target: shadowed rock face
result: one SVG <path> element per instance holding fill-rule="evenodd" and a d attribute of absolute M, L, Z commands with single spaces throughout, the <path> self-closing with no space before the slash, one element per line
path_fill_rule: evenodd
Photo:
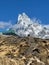
<path fill-rule="evenodd" d="M 49 65 L 49 40 L 46 40 L 45 38 L 45 40 L 37 38 L 33 38 L 29 36 L 30 37 L 25 37 L 21 38 L 23 37 L 14 36 L 10 35 L 11 36 L 5 35 L 0 35 L 0 65 Z"/>

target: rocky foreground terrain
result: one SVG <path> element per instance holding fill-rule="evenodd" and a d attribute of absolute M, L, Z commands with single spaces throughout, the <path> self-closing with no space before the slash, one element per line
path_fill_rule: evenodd
<path fill-rule="evenodd" d="M 48 38 L 47 40 L 35 38 L 30 37 L 30 36 L 22 38 L 17 36 L 15 36 L 9 35 L 11 36 L 5 35 L 0 35 L 0 65 L 49 65 L 49 42 Z"/>

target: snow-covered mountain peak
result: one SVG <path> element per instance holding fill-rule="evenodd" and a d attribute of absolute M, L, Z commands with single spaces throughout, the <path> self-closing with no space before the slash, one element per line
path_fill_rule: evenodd
<path fill-rule="evenodd" d="M 24 13 L 20 14 L 18 16 L 18 21 L 19 21 L 22 20 L 20 21 L 27 20 L 30 18 Z"/>
<path fill-rule="evenodd" d="M 23 24 L 25 25 L 28 24 L 26 25 L 31 24 L 33 23 L 29 17 L 24 13 L 20 14 L 19 13 L 18 19 L 18 23 L 23 25 Z"/>
<path fill-rule="evenodd" d="M 29 35 L 33 37 L 35 37 L 45 39 L 46 38 L 47 39 L 48 38 L 49 40 L 49 25 L 43 25 L 36 22 L 38 22 L 40 21 L 34 18 L 33 20 L 30 18 L 24 13 L 21 14 L 19 14 L 18 19 L 17 25 L 16 23 L 12 28 L 15 32 L 15 34 L 16 34 L 22 37 L 25 37 Z"/>

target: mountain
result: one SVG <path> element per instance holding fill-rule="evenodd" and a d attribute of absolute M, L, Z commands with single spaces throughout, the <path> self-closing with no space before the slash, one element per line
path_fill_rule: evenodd
<path fill-rule="evenodd" d="M 18 19 L 18 20 L 17 24 L 13 25 L 10 29 L 2 33 L 1 31 L 0 33 L 0 65 L 49 65 L 49 25 L 44 25 L 37 23 L 40 21 L 36 19 L 31 20 L 25 13 L 21 13 L 23 14 L 19 14 Z"/>
<path fill-rule="evenodd" d="M 49 25 L 44 25 L 37 23 L 40 21 L 36 19 L 33 19 L 33 20 L 28 17 L 25 13 L 21 13 L 23 14 L 19 14 L 18 19 L 18 20 L 17 24 L 13 25 L 13 27 L 11 28 L 15 33 L 17 35 L 21 37 L 25 37 L 29 36 L 39 38 L 45 39 L 49 39 Z"/>
<path fill-rule="evenodd" d="M 22 37 L 11 35 L 0 35 L 0 65 L 49 65 L 49 40 L 43 39 L 35 38 L 28 36 L 30 37 Z"/>
<path fill-rule="evenodd" d="M 49 39 L 49 25 L 43 25 L 39 23 L 40 21 L 39 20 L 35 18 L 31 19 L 24 13 L 20 14 L 18 16 L 18 22 L 12 26 L 12 27 L 7 30 L 8 31 L 3 32 L 4 35 L 17 35 L 21 37 L 25 37 L 29 36 L 37 38 L 45 39 Z"/>

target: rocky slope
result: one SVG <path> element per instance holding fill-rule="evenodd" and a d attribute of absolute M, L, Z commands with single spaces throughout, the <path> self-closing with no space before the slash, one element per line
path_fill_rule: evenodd
<path fill-rule="evenodd" d="M 28 36 L 29 37 L 24 37 L 24 38 L 16 36 L 10 35 L 11 36 L 7 35 L 0 35 L 0 65 L 49 65 L 49 40 L 47 39 L 48 40 L 44 39 L 46 40 L 43 39 L 35 38 Z"/>

